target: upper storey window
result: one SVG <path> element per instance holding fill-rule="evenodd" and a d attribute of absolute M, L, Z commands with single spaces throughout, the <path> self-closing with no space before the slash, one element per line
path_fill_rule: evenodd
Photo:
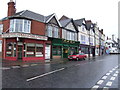
<path fill-rule="evenodd" d="M 20 19 L 11 19 L 10 22 L 10 32 L 19 32 L 26 33 L 30 33 L 31 21 L 30 20 Z"/>

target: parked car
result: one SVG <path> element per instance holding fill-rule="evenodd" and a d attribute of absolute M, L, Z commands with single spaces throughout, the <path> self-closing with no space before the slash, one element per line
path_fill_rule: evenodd
<path fill-rule="evenodd" d="M 68 58 L 70 60 L 77 60 L 77 61 L 81 59 L 85 60 L 86 57 L 87 59 L 87 55 L 83 54 L 85 53 L 79 53 L 81 54 L 69 55 Z"/>

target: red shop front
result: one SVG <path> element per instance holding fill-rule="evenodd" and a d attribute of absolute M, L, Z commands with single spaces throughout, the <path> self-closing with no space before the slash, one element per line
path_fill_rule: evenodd
<path fill-rule="evenodd" d="M 45 48 L 46 44 L 45 44 L 47 41 L 47 37 L 43 36 L 33 35 L 29 34 L 15 33 L 7 33 L 9 34 L 5 34 L 1 37 L 5 38 L 2 40 L 4 40 L 3 47 L 3 58 L 9 60 L 15 60 L 13 61 L 20 60 L 24 61 L 39 60 L 45 60 Z"/>

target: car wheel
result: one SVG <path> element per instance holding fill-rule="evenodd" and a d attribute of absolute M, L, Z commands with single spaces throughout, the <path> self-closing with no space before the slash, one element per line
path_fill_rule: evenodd
<path fill-rule="evenodd" d="M 76 60 L 78 61 L 79 59 L 77 56 Z"/>
<path fill-rule="evenodd" d="M 85 58 L 82 59 L 85 60 Z"/>

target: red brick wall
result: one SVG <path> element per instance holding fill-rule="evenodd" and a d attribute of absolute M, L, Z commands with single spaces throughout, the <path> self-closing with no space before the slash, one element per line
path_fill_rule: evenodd
<path fill-rule="evenodd" d="M 31 32 L 32 34 L 45 35 L 45 29 L 46 31 L 45 24 L 44 23 L 33 20 L 32 19 L 31 28 Z"/>

